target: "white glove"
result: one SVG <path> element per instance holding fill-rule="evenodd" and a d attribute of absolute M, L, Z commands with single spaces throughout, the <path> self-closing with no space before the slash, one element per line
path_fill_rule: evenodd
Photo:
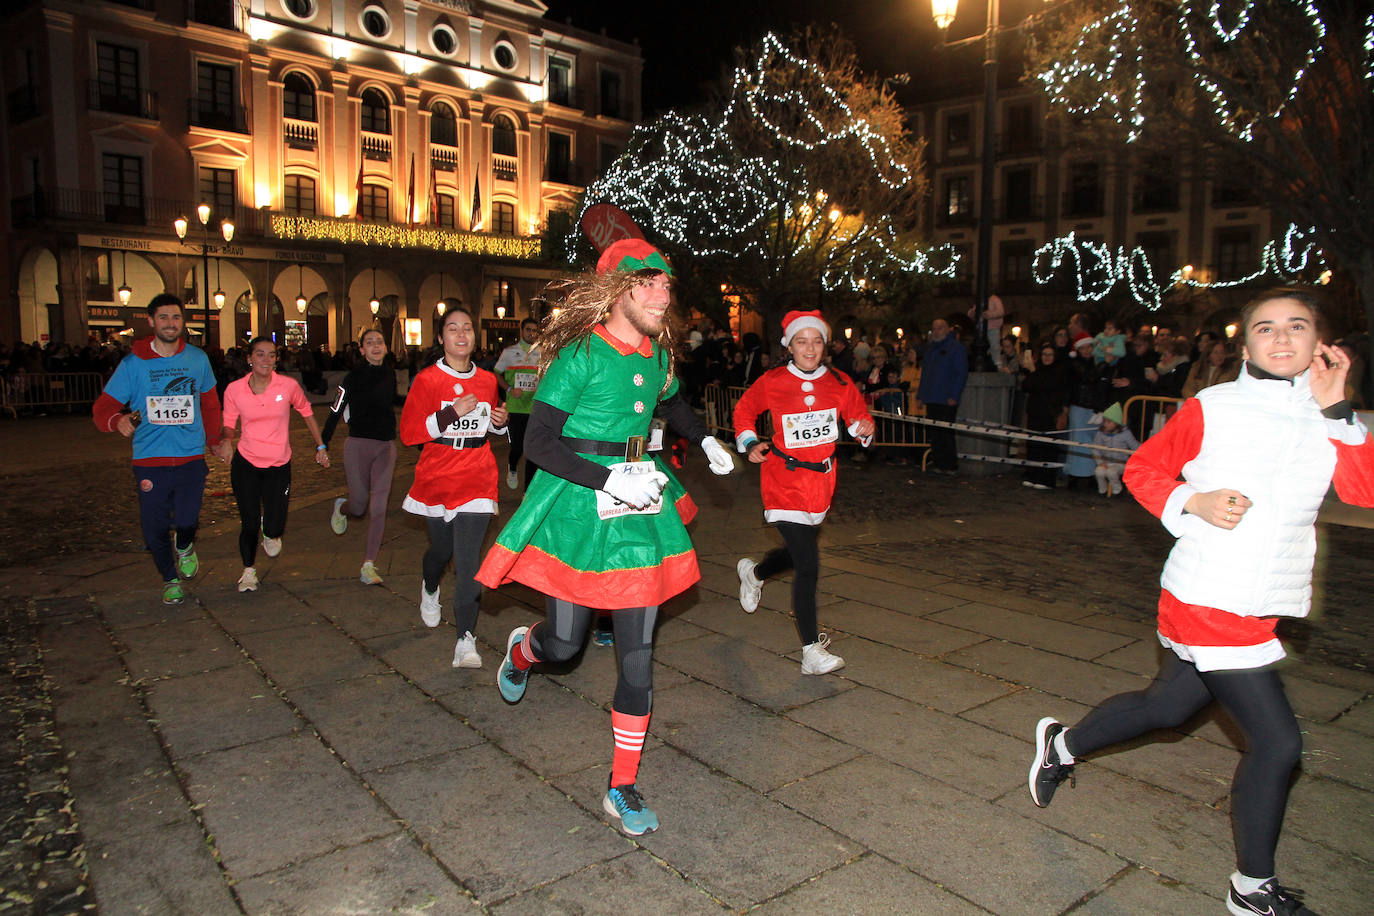
<path fill-rule="evenodd" d="M 616 499 L 637 509 L 642 509 L 660 500 L 662 492 L 668 482 L 667 476 L 659 470 L 648 473 L 633 473 L 621 468 L 613 468 L 605 483 L 601 489 Z"/>
<path fill-rule="evenodd" d="M 714 436 L 707 436 L 700 443 L 704 451 L 711 471 L 717 475 L 722 476 L 730 474 L 735 468 L 733 457 Z"/>

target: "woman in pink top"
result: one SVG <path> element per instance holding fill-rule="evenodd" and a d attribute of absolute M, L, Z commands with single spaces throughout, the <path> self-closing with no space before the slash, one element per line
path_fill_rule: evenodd
<path fill-rule="evenodd" d="M 291 475 L 289 433 L 290 409 L 300 413 L 317 445 L 316 463 L 328 468 L 329 457 L 311 407 L 297 381 L 275 373 L 276 345 L 269 337 L 258 337 L 249 343 L 250 374 L 227 385 L 224 395 L 223 428 L 219 454 L 223 460 L 231 460 L 231 483 L 241 518 L 239 545 L 244 569 L 237 586 L 240 593 L 258 589 L 255 561 L 260 528 L 264 552 L 271 558 L 279 555 L 286 519 Z M 242 433 L 235 446 L 233 438 L 235 425 L 241 425 Z"/>

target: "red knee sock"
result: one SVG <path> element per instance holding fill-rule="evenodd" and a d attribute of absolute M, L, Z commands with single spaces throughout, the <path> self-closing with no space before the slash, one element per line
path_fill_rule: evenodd
<path fill-rule="evenodd" d="M 539 660 L 534 655 L 529 643 L 532 627 L 514 647 L 510 655 L 513 666 L 520 670 L 526 670 Z"/>
<path fill-rule="evenodd" d="M 610 785 L 617 786 L 635 784 L 650 715 L 635 716 L 622 713 L 613 709 L 611 715 L 615 747 L 614 748 Z"/>

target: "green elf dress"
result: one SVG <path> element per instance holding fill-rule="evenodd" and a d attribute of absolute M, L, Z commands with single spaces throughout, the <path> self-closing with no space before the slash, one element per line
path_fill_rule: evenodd
<path fill-rule="evenodd" d="M 605 512 L 607 495 L 544 471 L 535 474 L 523 500 L 482 563 L 475 579 L 492 589 L 515 580 L 544 594 L 590 608 L 605 609 L 657 606 L 694 584 L 700 577 L 695 553 L 685 526 L 696 515 L 696 507 L 676 477 L 656 455 L 649 460 L 670 479 L 656 513 L 626 513 L 608 518 L 598 511 L 598 498 Z M 589 336 L 564 347 L 551 363 L 534 397 L 569 415 L 563 437 L 616 443 L 637 436 L 648 437 L 656 403 L 677 393 L 677 378 L 664 390 L 670 356 L 646 336 L 637 348 L 621 342 L 598 325 Z M 573 448 L 581 457 L 606 467 L 626 461 L 624 457 L 592 454 Z"/>

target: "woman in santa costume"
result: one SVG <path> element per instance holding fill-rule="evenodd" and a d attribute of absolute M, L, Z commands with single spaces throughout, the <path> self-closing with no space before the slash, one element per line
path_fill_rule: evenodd
<path fill-rule="evenodd" d="M 1237 863 L 1226 902 L 1230 914 L 1313 914 L 1293 891 L 1276 882 L 1274 860 L 1292 772 L 1301 757 L 1302 737 L 1274 663 L 1286 656 L 1274 630 L 1280 617 L 1304 617 L 1310 612 L 1317 512 L 1331 484 L 1344 502 L 1374 506 L 1374 442 L 1343 396 L 1350 359 L 1340 350 L 1320 343 L 1318 299 L 1306 289 L 1275 289 L 1246 304 L 1241 316 L 1246 361 L 1237 380 L 1211 387 L 1186 402 L 1160 433 L 1147 440 L 1128 461 L 1123 480 L 1140 503 L 1158 517 L 1177 540 L 1163 568 L 1157 637 L 1167 650 L 1161 670 L 1147 690 L 1112 697 L 1068 729 L 1050 716 L 1039 721 L 1028 781 L 1034 803 L 1047 806 L 1080 757 L 1157 729 L 1177 727 L 1215 699 L 1241 729 L 1246 743 L 1232 784 L 1230 808 Z"/>
<path fill-rule="evenodd" d="M 730 452 L 706 431 L 679 392 L 674 370 L 677 345 L 669 315 L 672 269 L 662 254 L 641 238 L 612 243 L 601 256 L 595 272 L 553 284 L 545 295 L 559 306 L 538 341 L 541 373 L 526 434 L 526 454 L 541 470 L 483 563 L 477 579 L 490 587 L 516 580 L 546 594 L 546 620 L 511 632 L 497 682 L 504 699 L 512 704 L 523 698 L 534 663 L 567 661 L 581 649 L 596 610 L 611 611 L 620 671 L 611 712 L 614 752 L 603 808 L 627 835 L 639 835 L 658 828 L 658 816 L 645 805 L 636 781 L 652 703 L 652 643 L 658 606 L 699 579 L 695 554 L 684 526 L 696 509 L 665 465 L 649 453 L 650 424 L 656 408 L 677 432 L 700 443 L 715 474 L 728 474 L 734 467 Z"/>
<path fill-rule="evenodd" d="M 820 675 L 843 667 L 844 660 L 828 651 L 829 637 L 817 631 L 816 586 L 819 570 L 818 529 L 830 508 L 836 483 L 837 465 L 834 455 L 842 426 L 866 448 L 871 441 L 875 425 L 855 384 L 822 364 L 830 331 L 819 311 L 792 311 L 784 315 L 782 344 L 793 354 L 791 362 L 765 373 L 745 392 L 733 411 L 737 447 L 753 463 L 761 464 L 761 486 L 765 520 L 776 526 L 785 544 L 769 552 L 759 564 L 746 557 L 738 561 L 741 606 L 752 614 L 759 604 L 764 580 L 793 568 L 793 610 L 802 646 L 802 673 Z M 757 417 L 767 410 L 771 415 L 774 432 L 771 443 L 760 440 L 756 432 Z"/>
<path fill-rule="evenodd" d="M 488 442 L 488 434 L 505 435 L 507 412 L 498 395 L 495 376 L 471 362 L 476 336 L 471 314 L 459 306 L 446 312 L 441 331 L 443 357 L 419 373 L 409 388 L 400 423 L 400 437 L 406 445 L 423 447 L 403 509 L 426 519 L 431 543 L 422 560 L 421 618 L 427 627 L 436 627 L 441 620 L 440 581 L 445 566 L 453 559 L 455 582 L 453 606 L 458 636 L 452 663 L 454 667 L 481 668 L 474 637 L 481 591 L 475 578 L 487 525 L 497 510 L 498 468 Z"/>

